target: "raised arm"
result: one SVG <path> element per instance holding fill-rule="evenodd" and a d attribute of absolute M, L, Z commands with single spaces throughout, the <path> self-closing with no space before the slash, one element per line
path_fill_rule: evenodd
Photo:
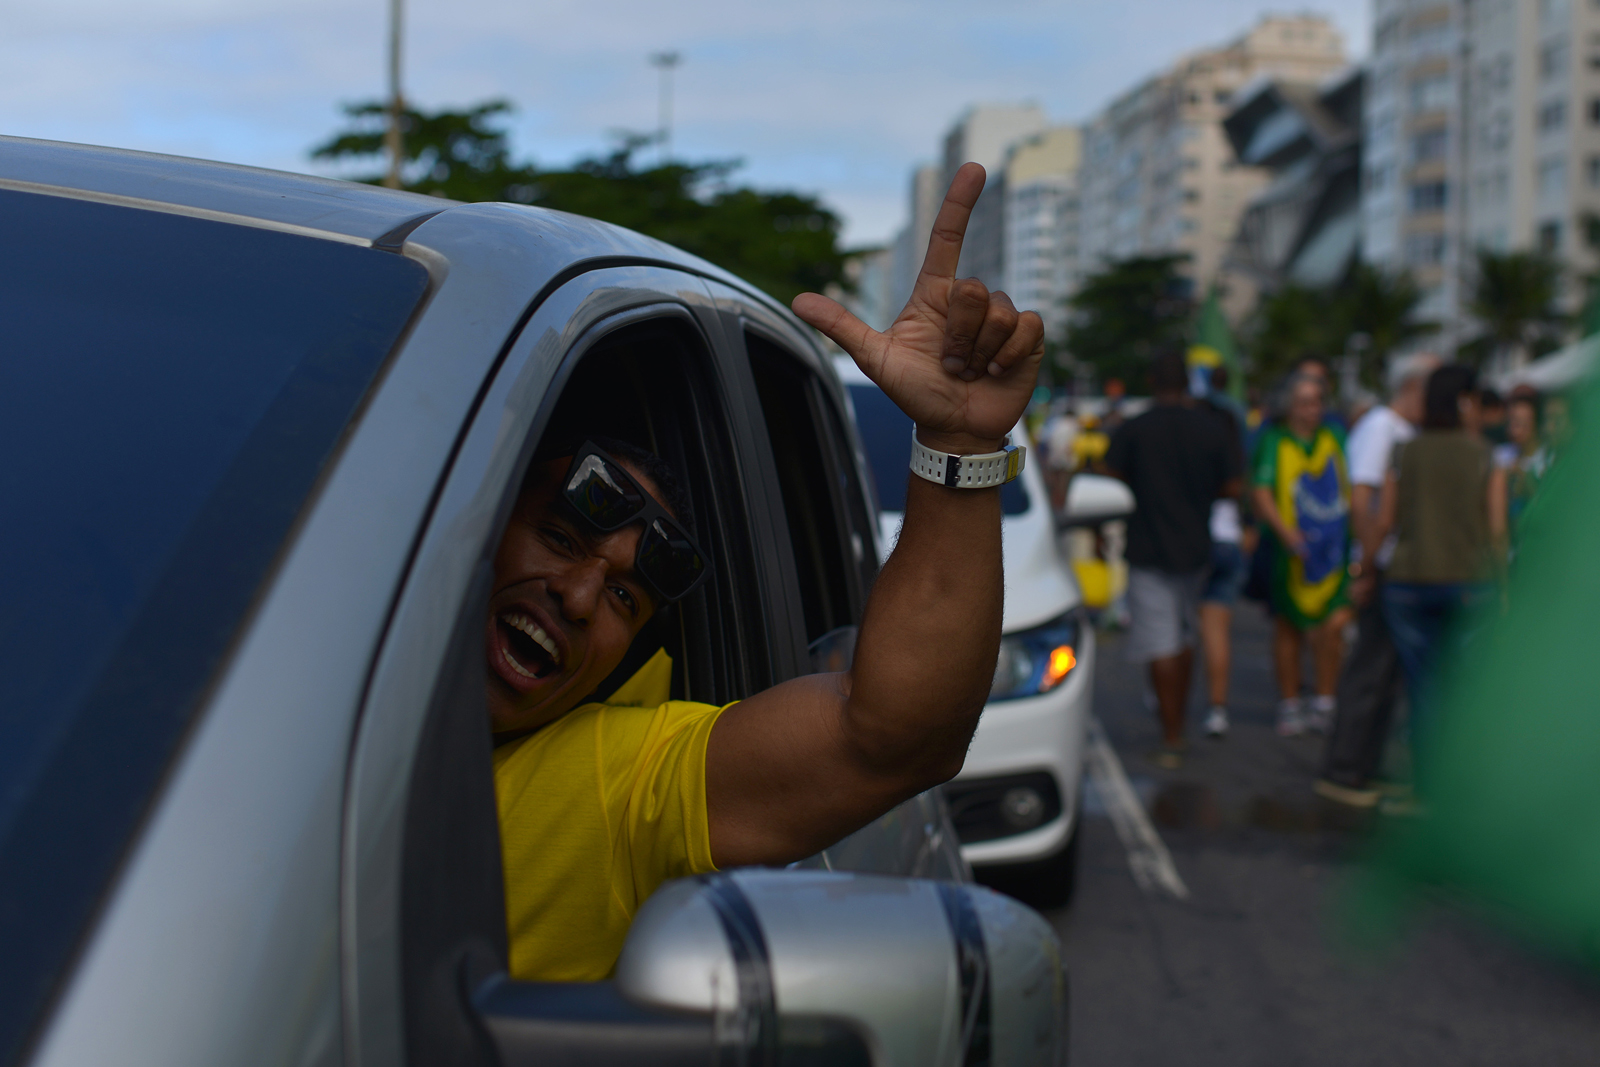
<path fill-rule="evenodd" d="M 795 679 L 746 699 L 724 713 L 711 734 L 706 762 L 712 855 L 719 867 L 793 861 L 825 847 L 908 797 L 953 776 L 960 768 L 992 682 L 1001 630 L 1003 589 L 999 489 L 951 489 L 908 475 L 909 487 L 902 530 L 866 607 L 851 671 Z M 1043 325 L 1037 313 L 1018 313 L 1009 298 L 974 279 L 956 280 L 955 273 L 967 221 L 985 182 L 982 167 L 969 163 L 959 170 L 936 219 L 923 268 L 907 306 L 887 332 L 874 332 L 835 301 L 808 293 L 795 299 L 794 312 L 838 343 L 916 424 L 920 441 L 952 455 L 997 451 L 1028 403 L 1043 354 Z"/>

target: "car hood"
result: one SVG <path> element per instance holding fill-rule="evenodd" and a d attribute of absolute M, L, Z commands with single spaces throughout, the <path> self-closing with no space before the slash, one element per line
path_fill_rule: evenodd
<path fill-rule="evenodd" d="M 1002 523 L 1002 542 L 1005 572 L 1004 633 L 1017 632 L 1043 623 L 1080 604 L 1081 595 L 1070 567 L 1060 549 L 1047 502 L 1049 498 L 1041 475 L 1029 464 L 1022 474 L 1032 504 L 1024 514 L 1004 516 Z M 903 516 L 900 512 L 884 511 L 880 513 L 880 551 L 886 559 L 897 538 Z"/>

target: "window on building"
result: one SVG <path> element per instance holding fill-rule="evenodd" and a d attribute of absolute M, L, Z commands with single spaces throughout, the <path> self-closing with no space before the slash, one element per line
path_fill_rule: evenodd
<path fill-rule="evenodd" d="M 1537 117 L 1538 127 L 1541 133 L 1548 133 L 1565 129 L 1567 113 L 1565 100 L 1559 99 L 1545 102 L 1539 107 Z"/>
<path fill-rule="evenodd" d="M 1367 170 L 1367 191 L 1372 192 L 1381 192 L 1389 186 L 1393 171 L 1392 165 L 1386 163 L 1374 165 Z"/>
<path fill-rule="evenodd" d="M 1414 184 L 1410 190 L 1410 204 L 1412 212 L 1423 213 L 1443 210 L 1447 203 L 1448 190 L 1446 182 L 1437 181 Z"/>
<path fill-rule="evenodd" d="M 1220 88 L 1213 91 L 1213 99 L 1216 104 L 1223 105 L 1228 104 L 1232 94 L 1229 90 Z"/>
<path fill-rule="evenodd" d="M 1555 156 L 1540 161 L 1538 168 L 1538 193 L 1541 198 L 1558 198 L 1564 195 L 1566 186 L 1566 160 L 1564 156 Z"/>
<path fill-rule="evenodd" d="M 1554 80 L 1564 76 L 1568 68 L 1569 45 L 1565 38 L 1548 42 L 1541 46 L 1539 53 L 1539 67 L 1541 79 Z"/>
<path fill-rule="evenodd" d="M 1412 81 L 1410 87 L 1411 107 L 1412 111 L 1422 111 L 1445 110 L 1449 108 L 1453 95 L 1453 80 L 1447 75 L 1433 75 Z"/>
<path fill-rule="evenodd" d="M 1443 127 L 1423 131 L 1413 136 L 1412 143 L 1412 157 L 1415 162 L 1425 162 L 1444 158 L 1447 152 L 1447 132 Z"/>
<path fill-rule="evenodd" d="M 1600 97 L 1590 98 L 1588 110 L 1590 125 L 1600 125 Z"/>
<path fill-rule="evenodd" d="M 1200 198 L 1200 193 L 1198 189 L 1188 188 L 1183 190 L 1183 200 L 1190 203 L 1198 202 Z"/>
<path fill-rule="evenodd" d="M 1538 229 L 1538 243 L 1540 251 L 1549 254 L 1554 254 L 1560 251 L 1562 224 L 1558 221 L 1548 221 L 1540 225 Z"/>
<path fill-rule="evenodd" d="M 1408 265 L 1418 267 L 1436 265 L 1444 261 L 1446 246 L 1446 237 L 1441 233 L 1414 233 L 1406 235 L 1405 248 L 1405 260 Z"/>
<path fill-rule="evenodd" d="M 1600 156 L 1590 156 L 1587 161 L 1586 165 L 1587 183 L 1591 188 L 1600 188 Z"/>

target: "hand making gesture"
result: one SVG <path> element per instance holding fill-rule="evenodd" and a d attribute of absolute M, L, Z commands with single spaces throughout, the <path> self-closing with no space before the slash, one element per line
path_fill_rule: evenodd
<path fill-rule="evenodd" d="M 982 166 L 968 162 L 957 171 L 935 220 L 925 260 L 907 304 L 888 331 L 876 332 L 835 301 L 814 293 L 801 294 L 793 301 L 793 312 L 838 344 L 919 427 L 919 437 L 928 447 L 953 454 L 992 452 L 1015 425 L 1032 395 L 1044 351 L 1042 319 L 1033 311 L 1019 313 L 1005 292 L 990 292 L 977 278 L 955 279 L 966 226 L 986 180 Z"/>

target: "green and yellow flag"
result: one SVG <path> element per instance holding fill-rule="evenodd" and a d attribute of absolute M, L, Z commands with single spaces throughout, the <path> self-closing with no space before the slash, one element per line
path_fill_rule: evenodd
<path fill-rule="evenodd" d="M 1226 319 L 1216 292 L 1213 288 L 1202 306 L 1197 322 L 1194 340 L 1188 350 L 1187 361 L 1191 368 L 1225 366 L 1228 371 L 1228 395 L 1242 404 L 1244 397 L 1244 384 L 1241 363 Z"/>
<path fill-rule="evenodd" d="M 1426 758 L 1428 768 L 1419 816 L 1391 824 L 1383 836 L 1364 901 L 1382 915 L 1416 890 L 1432 887 L 1466 899 L 1544 946 L 1600 969 L 1600 654 L 1600 550 L 1600 426 L 1595 419 L 1596 389 L 1589 387 L 1585 403 L 1575 413 L 1576 433 L 1547 476 L 1519 526 L 1519 547 L 1504 604 L 1477 623 L 1446 676 Z"/>

